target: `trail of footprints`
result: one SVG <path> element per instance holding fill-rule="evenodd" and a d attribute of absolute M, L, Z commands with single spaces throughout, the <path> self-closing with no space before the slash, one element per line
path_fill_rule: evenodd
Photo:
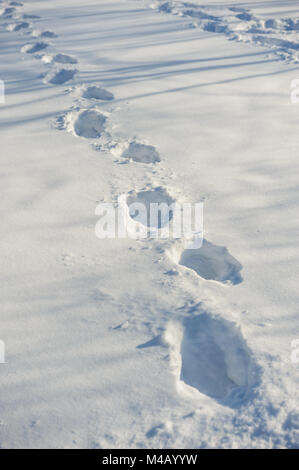
<path fill-rule="evenodd" d="M 250 359 L 250 353 L 243 338 L 235 325 L 202 311 L 196 312 L 192 311 L 180 324 L 181 336 L 176 331 L 173 335 L 173 326 L 166 333 L 167 339 L 173 357 L 179 356 L 178 379 L 199 392 L 215 399 L 229 399 L 232 403 L 236 399 L 244 399 L 247 390 Z M 123 142 L 114 142 L 105 129 L 109 114 L 100 108 L 100 102 L 113 102 L 114 95 L 99 84 L 86 85 L 82 84 L 67 89 L 81 105 L 72 109 L 57 118 L 57 128 L 65 130 L 80 138 L 91 142 L 100 140 L 104 133 L 112 142 L 109 151 L 120 160 L 147 165 L 157 165 L 161 160 L 160 154 L 154 146 L 133 139 Z M 6 22 L 6 30 L 14 32 L 24 32 L 32 38 L 21 49 L 22 53 L 34 55 L 50 68 L 44 76 L 44 82 L 53 85 L 64 85 L 76 77 L 78 62 L 76 58 L 63 53 L 53 53 L 53 46 L 48 40 L 56 38 L 57 34 L 52 31 L 42 31 L 35 29 L 29 20 L 39 19 L 36 15 L 20 14 L 21 2 L 13 1 L 0 8 L 0 18 Z M 203 281 L 216 281 L 220 283 L 235 285 L 242 282 L 241 272 L 242 266 L 228 251 L 225 247 L 215 245 L 205 239 L 201 248 L 192 250 L 181 248 L 173 252 L 171 259 L 177 266 L 188 270 Z M 150 219 L 142 220 L 134 205 L 141 203 L 148 209 L 152 203 L 172 205 L 175 201 L 166 188 L 161 186 L 128 193 L 126 202 L 130 218 L 150 228 Z M 166 218 L 160 217 L 156 228 L 160 228 L 168 224 L 173 216 L 171 210 Z M 246 12 L 235 9 L 244 21 L 250 18 Z M 197 11 L 195 16 L 210 21 L 210 16 Z M 171 12 L 171 6 L 166 3 L 159 10 Z"/>
<path fill-rule="evenodd" d="M 21 53 L 32 55 L 40 59 L 46 64 L 54 67 L 44 75 L 44 82 L 53 85 L 62 85 L 73 79 L 78 71 L 74 66 L 77 64 L 77 60 L 69 55 L 63 54 L 50 54 L 49 50 L 52 50 L 52 44 L 48 41 L 57 37 L 56 33 L 52 31 L 42 31 L 33 28 L 33 23 L 29 20 L 38 20 L 40 16 L 29 14 L 21 14 L 20 10 L 23 6 L 21 2 L 9 2 L 7 5 L 2 7 L 0 11 L 0 17 L 6 21 L 6 29 L 9 31 L 21 32 L 25 33 L 28 40 L 21 49 Z"/>
<path fill-rule="evenodd" d="M 286 18 L 278 19 L 273 18 L 265 19 L 261 19 L 252 14 L 249 9 L 241 7 L 226 7 L 218 4 L 205 6 L 192 3 L 193 2 L 175 2 L 169 1 L 157 0 L 151 6 L 162 13 L 170 13 L 187 17 L 192 19 L 191 27 L 197 27 L 205 31 L 225 34 L 229 40 L 234 40 L 242 42 L 257 44 L 271 48 L 276 55 L 281 59 L 295 63 L 299 61 L 299 39 L 298 35 L 299 27 L 299 19 Z"/>

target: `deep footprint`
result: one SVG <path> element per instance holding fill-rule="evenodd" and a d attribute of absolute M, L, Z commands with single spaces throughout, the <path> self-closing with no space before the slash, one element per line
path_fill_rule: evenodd
<path fill-rule="evenodd" d="M 274 19 L 267 19 L 266 21 L 265 19 L 264 27 L 267 29 L 277 29 L 278 25 L 276 20 Z"/>
<path fill-rule="evenodd" d="M 161 5 L 160 5 L 158 9 L 159 9 L 159 11 L 166 13 L 171 13 L 173 8 L 173 6 L 169 3 L 171 2 L 166 2 Z"/>
<path fill-rule="evenodd" d="M 46 77 L 46 81 L 51 84 L 55 85 L 59 85 L 63 84 L 72 79 L 73 79 L 78 70 L 75 69 L 61 69 L 61 70 L 51 73 Z"/>
<path fill-rule="evenodd" d="M 55 38 L 59 36 L 55 33 L 51 31 L 47 30 L 48 31 L 39 32 L 41 31 L 33 31 L 32 34 L 33 37 L 46 38 Z"/>
<path fill-rule="evenodd" d="M 74 131 L 77 136 L 83 137 L 91 139 L 99 138 L 103 132 L 105 128 L 106 118 L 102 113 L 92 110 L 86 110 L 81 112 L 74 123 Z"/>
<path fill-rule="evenodd" d="M 65 54 L 57 54 L 53 57 L 53 61 L 57 63 L 66 64 L 76 64 L 79 62 L 73 57 L 69 56 Z"/>
<path fill-rule="evenodd" d="M 282 20 L 284 26 L 284 30 L 289 32 L 292 31 L 298 31 L 299 29 L 299 20 L 294 20 L 290 18 L 286 18 Z"/>
<path fill-rule="evenodd" d="M 21 23 L 12 24 L 8 25 L 7 30 L 12 31 L 20 31 L 20 30 L 29 28 L 30 24 L 27 22 L 19 22 Z"/>
<path fill-rule="evenodd" d="M 243 21 L 249 21 L 253 20 L 253 16 L 250 14 L 246 12 L 242 12 L 244 13 L 241 13 L 237 15 L 236 14 L 236 18 L 237 18 Z"/>
<path fill-rule="evenodd" d="M 197 249 L 188 249 L 184 250 L 179 260 L 179 264 L 193 270 L 201 277 L 207 280 L 213 280 L 221 282 L 225 282 L 229 281 L 235 285 L 241 283 L 243 279 L 240 273 L 242 266 L 228 251 L 226 247 L 214 245 L 206 240 L 204 240 L 201 248 Z"/>
<path fill-rule="evenodd" d="M 192 17 L 201 19 L 202 20 L 212 20 L 216 21 L 220 19 L 219 18 L 213 15 L 208 14 L 203 11 L 195 9 L 186 9 L 188 10 L 183 10 L 184 15 Z"/>
<path fill-rule="evenodd" d="M 161 161 L 159 154 L 153 146 L 143 144 L 136 142 L 131 142 L 126 150 L 121 153 L 121 157 L 130 159 L 136 162 L 149 164 L 152 163 L 156 163 Z"/>
<path fill-rule="evenodd" d="M 38 42 L 34 44 L 27 44 L 21 49 L 23 53 L 24 52 L 29 54 L 33 54 L 41 51 L 47 48 L 48 46 L 48 44 L 43 42 Z"/>
<path fill-rule="evenodd" d="M 249 351 L 247 346 L 239 331 L 235 325 L 220 318 L 210 316 L 206 312 L 195 317 L 186 319 L 184 323 L 184 328 L 181 346 L 181 371 L 180 378 L 183 382 L 208 396 L 216 399 L 233 398 L 236 400 L 244 400 L 248 387 L 248 377 L 250 360 Z"/>
<path fill-rule="evenodd" d="M 11 18 L 16 11 L 16 8 L 12 7 L 13 8 L 5 8 L 4 10 L 0 11 L 0 16 L 2 16 L 6 18 Z"/>
<path fill-rule="evenodd" d="M 96 86 L 90 86 L 85 89 L 82 93 L 82 97 L 88 99 L 93 99 L 109 101 L 114 99 L 114 95 L 110 92 L 100 87 Z"/>
<path fill-rule="evenodd" d="M 135 191 L 128 195 L 127 200 L 127 204 L 129 207 L 129 212 L 130 216 L 133 220 L 142 224 L 145 226 L 159 228 L 165 227 L 173 217 L 173 212 L 169 208 L 175 201 L 167 192 L 164 188 L 158 187 L 153 190 L 143 191 L 136 193 Z M 166 209 L 156 213 L 157 217 L 151 217 L 151 206 L 154 204 L 163 204 Z M 138 210 L 140 205 L 143 210 Z"/>

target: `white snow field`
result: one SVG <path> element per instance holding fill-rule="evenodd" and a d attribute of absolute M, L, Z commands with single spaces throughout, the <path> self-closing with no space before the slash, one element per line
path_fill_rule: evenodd
<path fill-rule="evenodd" d="M 298 246 L 299 224 L 299 111 L 294 84 L 299 78 L 299 0 L 238 1 L 76 0 L 22 0 L 22 2 L 0 1 L 0 78 L 5 84 L 5 103 L 0 103 L 1 155 L 1 346 L 5 345 L 5 363 L 1 363 L 0 446 L 7 448 L 299 448 L 298 353 L 295 348 L 299 338 L 298 301 L 299 265 Z M 126 202 L 204 202 L 204 242 L 202 248 L 187 251 L 182 240 L 160 239 L 102 239 L 96 238 L 97 206 L 101 201 L 114 202 L 123 194 Z"/>

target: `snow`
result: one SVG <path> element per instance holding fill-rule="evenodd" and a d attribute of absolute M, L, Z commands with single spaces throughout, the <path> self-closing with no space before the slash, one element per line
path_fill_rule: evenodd
<path fill-rule="evenodd" d="M 299 442 L 298 363 L 291 361 L 294 341 L 299 337 L 298 306 L 298 132 L 298 106 L 291 102 L 292 81 L 299 78 L 298 57 L 298 1 L 250 3 L 224 0 L 200 2 L 144 0 L 23 0 L 21 5 L 7 1 L 0 2 L 1 79 L 5 84 L 5 104 L 0 101 L 2 214 L 1 245 L 1 339 L 5 345 L 5 363 L 0 364 L 1 383 L 0 446 L 7 448 L 296 448 Z M 99 219 L 96 207 L 103 202 L 116 204 L 120 195 L 128 202 L 204 203 L 204 240 L 202 248 L 187 251 L 182 240 L 162 239 L 98 239 L 94 230 Z"/>

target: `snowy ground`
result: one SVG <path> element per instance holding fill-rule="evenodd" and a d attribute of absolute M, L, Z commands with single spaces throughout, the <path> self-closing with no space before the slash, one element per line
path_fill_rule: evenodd
<path fill-rule="evenodd" d="M 133 0 L 25 0 L 21 2 L 0 1 L 1 80 L 6 84 L 6 103 L 0 104 L 2 216 L 1 245 L 1 339 L 6 343 L 6 363 L 1 365 L 0 443 L 2 448 L 254 448 L 299 447 L 298 364 L 291 361 L 292 341 L 299 338 L 298 304 L 299 162 L 298 122 L 299 104 L 291 103 L 291 81 L 299 78 L 299 1 L 226 2 Z M 200 250 L 184 250 L 182 243 L 169 240 L 100 240 L 95 236 L 96 206 L 100 201 L 115 201 L 119 195 L 128 193 L 133 200 L 204 202 L 204 244 Z"/>

